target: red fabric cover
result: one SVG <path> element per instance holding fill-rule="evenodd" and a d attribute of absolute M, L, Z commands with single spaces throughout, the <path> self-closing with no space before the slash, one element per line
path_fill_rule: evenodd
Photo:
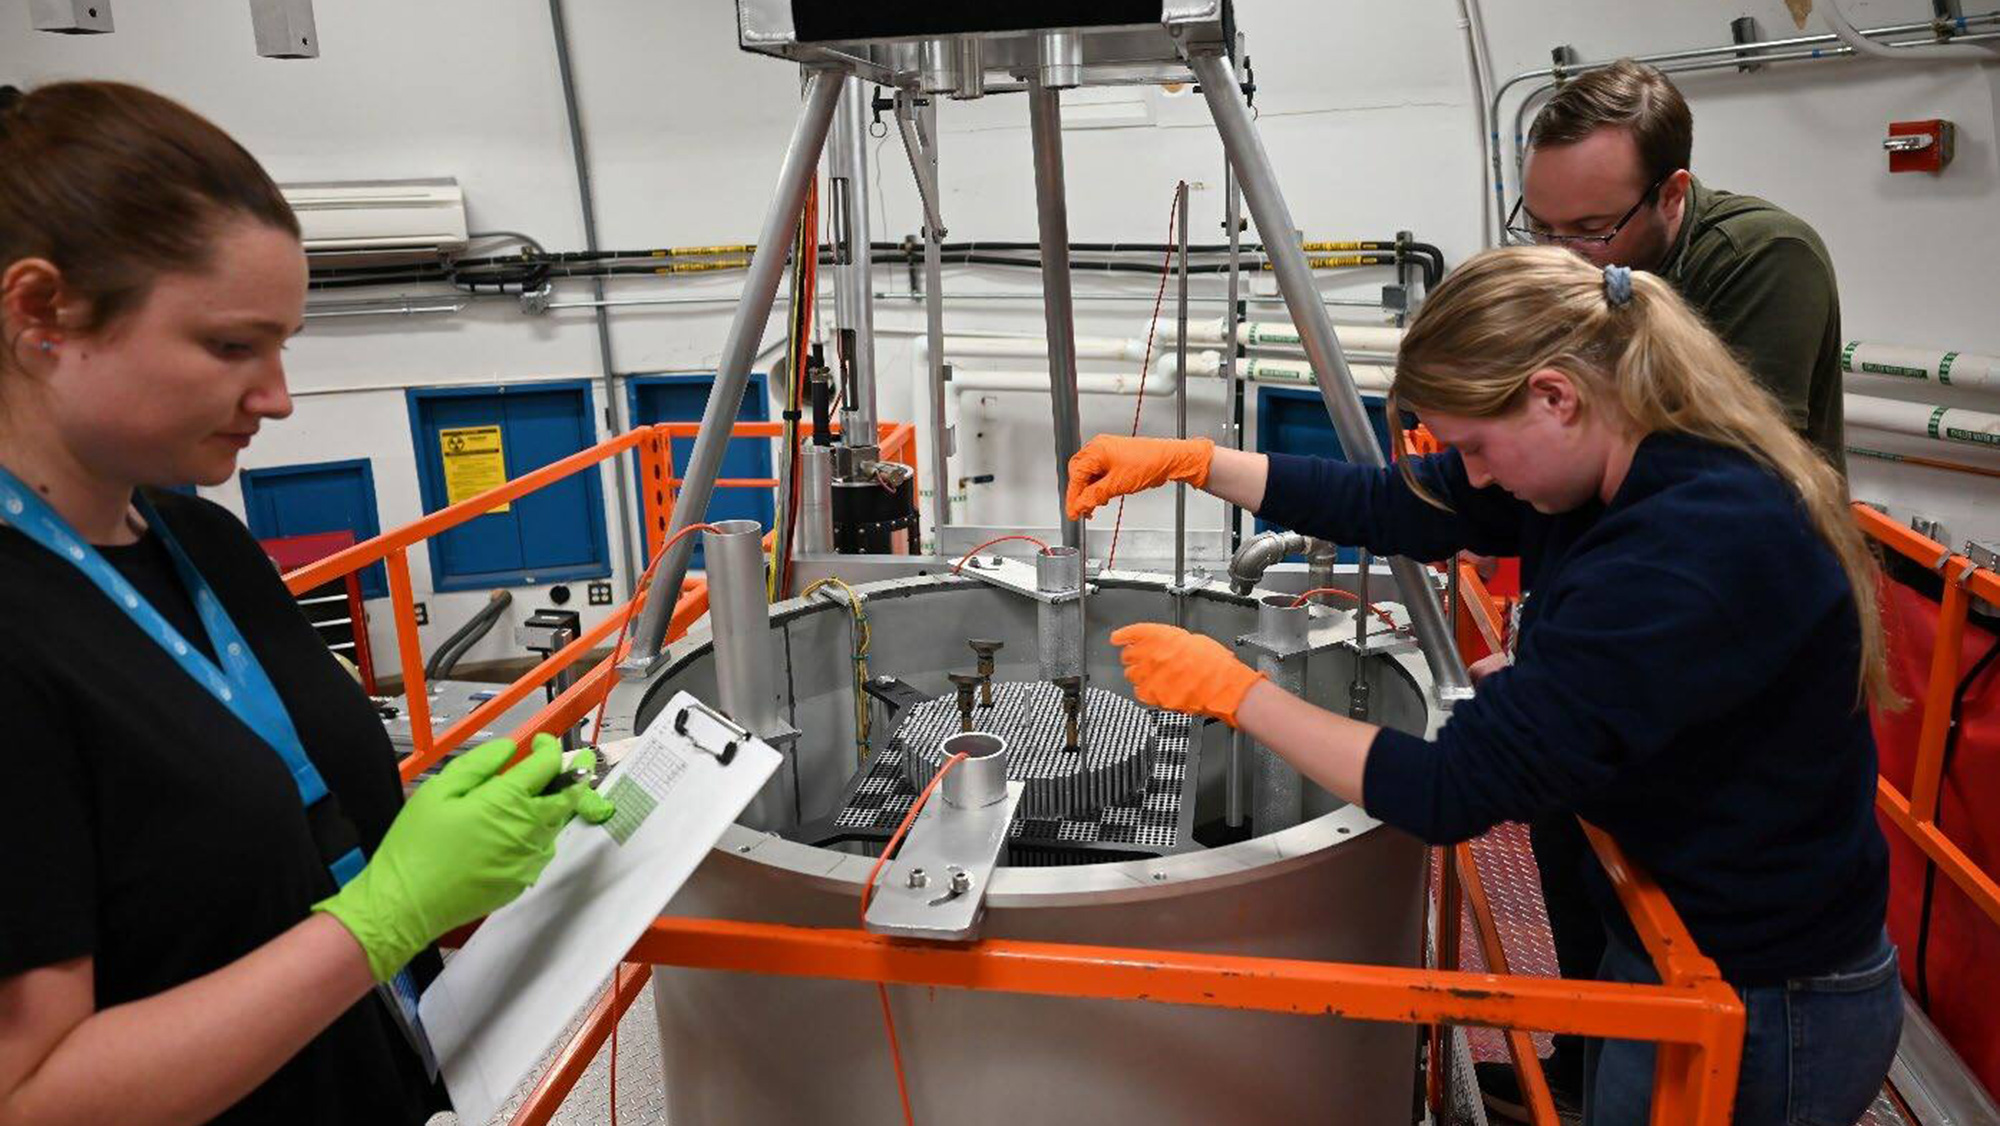
<path fill-rule="evenodd" d="M 1941 870 L 1936 879 L 1927 961 L 1931 1019 L 1990 1092 L 2000 1092 L 2000 926 L 1987 918 Z M 1969 689 L 1962 712 L 1961 731 L 1941 789 L 1941 828 L 1983 871 L 2000 874 L 2000 661 L 1994 662 Z M 1889 635 L 1890 663 L 1897 690 L 1912 703 L 1898 714 L 1875 710 L 1873 724 L 1880 752 L 1882 774 L 1905 795 L 1909 793 L 1937 624 L 1938 605 L 1908 587 L 1885 581 L 1880 609 Z M 1900 949 L 1904 985 L 1916 996 L 1915 962 L 1926 856 L 1878 811 L 1890 848 L 1889 930 Z M 1994 634 L 1969 621 L 1962 644 L 1960 678 L 1993 643 Z"/>

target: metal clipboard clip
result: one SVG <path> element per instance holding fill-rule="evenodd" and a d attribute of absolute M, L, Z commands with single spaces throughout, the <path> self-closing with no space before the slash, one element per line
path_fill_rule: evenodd
<path fill-rule="evenodd" d="M 675 733 L 687 740 L 690 746 L 717 759 L 720 765 L 726 767 L 734 760 L 740 743 L 753 738 L 750 732 L 705 704 L 695 701 L 680 708 L 673 719 L 672 728 Z M 692 729 L 691 718 L 697 715 L 721 729 L 720 747 L 697 736 Z"/>

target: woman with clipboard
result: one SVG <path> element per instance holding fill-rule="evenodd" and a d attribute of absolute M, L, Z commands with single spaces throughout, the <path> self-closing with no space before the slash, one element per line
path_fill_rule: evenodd
<path fill-rule="evenodd" d="M 466 752 L 404 804 L 393 754 L 377 716 L 307 623 L 248 531 L 221 507 L 152 487 L 225 482 L 261 424 L 291 413 L 280 350 L 301 323 L 308 277 L 296 217 L 254 158 L 209 122 L 157 94 L 109 83 L 62 83 L 23 93 L 0 88 L 0 636 L 0 699 L 13 787 L 0 832 L 0 1123 L 421 1123 L 444 1104 L 405 1017 L 435 966 L 434 938 L 509 901 L 538 876 L 560 828 L 578 813 L 601 822 L 612 810 L 586 785 L 541 795 L 561 767 L 559 747 L 542 738 L 519 768 L 499 774 L 515 748 L 502 740 Z"/>

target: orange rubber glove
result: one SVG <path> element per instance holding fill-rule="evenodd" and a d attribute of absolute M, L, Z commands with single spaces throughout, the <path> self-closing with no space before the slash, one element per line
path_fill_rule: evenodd
<path fill-rule="evenodd" d="M 1206 484 L 1215 443 L 1207 438 L 1181 439 L 1137 438 L 1099 434 L 1069 460 L 1066 511 L 1070 520 L 1081 519 L 1112 499 L 1175 481 L 1184 481 L 1198 488 Z"/>
<path fill-rule="evenodd" d="M 1183 713 L 1206 715 L 1235 726 L 1237 710 L 1253 684 L 1268 677 L 1241 662 L 1225 646 L 1209 637 L 1164 624 L 1143 623 L 1124 626 L 1110 635 L 1110 642 L 1120 647 L 1124 670 L 1139 702 Z"/>

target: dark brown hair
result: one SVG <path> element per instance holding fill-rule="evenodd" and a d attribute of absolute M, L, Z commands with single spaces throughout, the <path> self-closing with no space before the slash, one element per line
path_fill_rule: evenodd
<path fill-rule="evenodd" d="M 0 87 L 0 270 L 24 258 L 45 258 L 61 269 L 65 284 L 91 302 L 91 329 L 102 326 L 140 303 L 159 274 L 200 271 L 210 263 L 216 228 L 233 217 L 247 217 L 298 236 L 299 224 L 280 191 L 256 160 L 217 126 L 173 100 L 134 86 L 107 82 L 61 82 L 28 91 Z"/>
<path fill-rule="evenodd" d="M 1692 115 L 1681 93 L 1661 70 L 1624 58 L 1607 66 L 1584 73 L 1566 82 L 1538 113 L 1527 136 L 1530 147 L 1553 147 L 1577 143 L 1600 127 L 1611 126 L 1629 131 L 1639 151 L 1643 181 L 1653 181 L 1691 165 Z"/>

